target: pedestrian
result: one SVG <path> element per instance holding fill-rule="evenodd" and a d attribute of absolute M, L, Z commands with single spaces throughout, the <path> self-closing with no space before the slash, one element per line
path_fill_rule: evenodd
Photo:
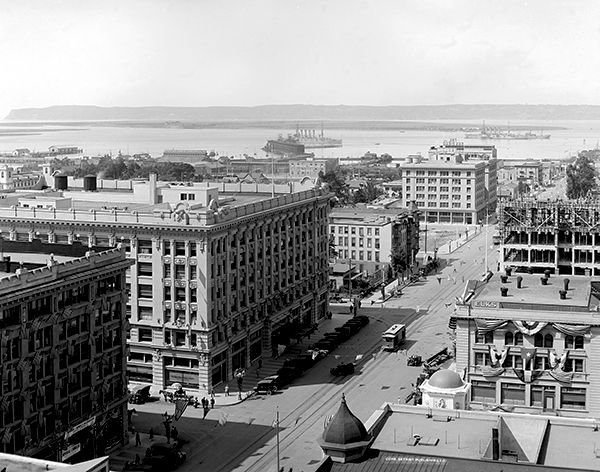
<path fill-rule="evenodd" d="M 141 441 L 140 434 L 137 430 L 135 433 L 135 444 L 136 446 L 140 446 L 141 445 Z"/>
<path fill-rule="evenodd" d="M 211 388 L 210 393 L 211 398 L 214 399 L 215 397 L 215 395 L 214 388 Z"/>
<path fill-rule="evenodd" d="M 229 387 L 227 383 L 224 388 L 225 396 L 229 396 Z M 259 362 L 259 368 L 260 366 L 260 360 Z"/>
<path fill-rule="evenodd" d="M 172 427 L 171 434 L 172 437 L 174 441 L 178 441 L 178 431 L 176 427 Z"/>
<path fill-rule="evenodd" d="M 203 397 L 201 401 L 203 408 L 206 409 L 207 407 L 207 401 L 205 397 Z"/>
<path fill-rule="evenodd" d="M 149 440 L 152 441 L 154 440 L 154 432 L 153 428 L 150 428 L 149 433 Z"/>
<path fill-rule="evenodd" d="M 259 359 L 258 362 L 258 368 L 261 369 L 262 367 L 262 359 Z"/>
<path fill-rule="evenodd" d="M 215 398 L 213 398 L 215 397 L 211 398 L 210 402 L 211 406 L 211 409 L 214 409 L 215 403 Z"/>

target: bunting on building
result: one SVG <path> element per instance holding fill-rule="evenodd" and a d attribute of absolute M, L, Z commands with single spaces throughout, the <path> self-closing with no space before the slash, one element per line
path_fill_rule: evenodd
<path fill-rule="evenodd" d="M 547 322 L 533 321 L 535 322 L 519 321 L 513 320 L 513 324 L 517 327 L 518 330 L 525 335 L 531 336 L 536 334 L 540 332 L 548 324 Z"/>
<path fill-rule="evenodd" d="M 504 363 L 508 354 L 508 348 L 503 349 L 503 350 L 500 354 L 494 345 L 489 345 L 489 351 L 490 359 L 492 367 L 496 368 L 501 367 Z"/>
<path fill-rule="evenodd" d="M 564 334 L 574 336 L 582 336 L 586 334 L 590 329 L 590 325 L 572 325 L 560 323 L 552 323 L 553 327 Z"/>
<path fill-rule="evenodd" d="M 499 320 L 479 319 L 475 319 L 477 330 L 479 334 L 484 334 L 488 332 L 493 331 L 497 329 L 505 327 L 509 322 L 506 320 Z"/>
<path fill-rule="evenodd" d="M 513 370 L 518 379 L 525 383 L 530 383 L 539 377 L 545 372 L 542 370 L 531 370 L 517 369 L 513 369 Z"/>
<path fill-rule="evenodd" d="M 484 377 L 493 377 L 502 375 L 505 371 L 505 367 L 500 367 L 482 366 L 481 372 Z"/>
<path fill-rule="evenodd" d="M 573 378 L 574 373 L 572 372 L 566 372 L 556 369 L 558 370 L 553 370 L 549 371 L 549 375 L 553 378 L 559 382 L 564 383 L 571 383 Z"/>

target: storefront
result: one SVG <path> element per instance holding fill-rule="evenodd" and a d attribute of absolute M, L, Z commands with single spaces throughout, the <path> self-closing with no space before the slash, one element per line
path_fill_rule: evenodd
<path fill-rule="evenodd" d="M 227 350 L 213 356 L 211 360 L 212 372 L 212 386 L 214 387 L 228 380 L 227 375 Z"/>
<path fill-rule="evenodd" d="M 263 330 L 261 329 L 256 331 L 249 336 L 250 350 L 250 361 L 253 362 L 262 356 L 262 340 Z"/>
<path fill-rule="evenodd" d="M 235 372 L 238 368 L 246 369 L 246 364 L 247 357 L 246 348 L 247 344 L 246 342 L 246 338 L 245 338 L 233 344 L 232 349 L 232 371 Z"/>

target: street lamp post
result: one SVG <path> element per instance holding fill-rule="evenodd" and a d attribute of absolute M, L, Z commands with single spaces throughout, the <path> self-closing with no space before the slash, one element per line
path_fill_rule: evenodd
<path fill-rule="evenodd" d="M 350 301 L 352 298 L 352 258 L 348 259 L 349 268 L 348 281 L 348 287 Z"/>

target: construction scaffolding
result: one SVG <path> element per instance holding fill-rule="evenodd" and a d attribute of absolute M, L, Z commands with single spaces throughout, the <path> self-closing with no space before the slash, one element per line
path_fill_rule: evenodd
<path fill-rule="evenodd" d="M 600 275 L 600 203 L 593 201 L 538 201 L 532 200 L 508 200 L 500 202 L 498 208 L 498 221 L 501 240 L 500 269 L 511 267 L 518 271 L 525 271 L 531 273 L 542 273 L 548 270 L 555 274 L 582 275 Z"/>

